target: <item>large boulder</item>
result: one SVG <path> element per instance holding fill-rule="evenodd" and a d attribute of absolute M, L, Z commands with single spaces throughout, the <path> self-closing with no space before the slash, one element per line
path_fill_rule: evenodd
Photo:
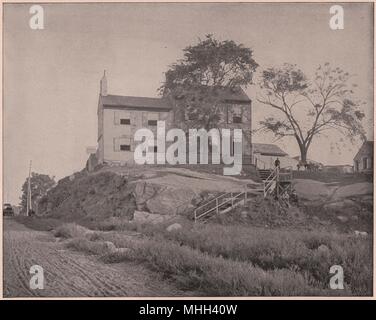
<path fill-rule="evenodd" d="M 169 232 L 170 232 L 181 229 L 182 228 L 181 224 L 177 223 L 174 223 L 172 224 L 165 229 Z"/>
<path fill-rule="evenodd" d="M 311 201 L 322 200 L 327 198 L 331 195 L 333 191 L 333 187 L 329 186 L 325 183 L 319 181 L 307 179 L 294 179 L 294 188 L 298 195 L 299 199 L 303 199 Z"/>
<path fill-rule="evenodd" d="M 373 190 L 373 184 L 369 182 L 359 182 L 361 183 L 356 183 L 340 187 L 336 190 L 333 196 L 333 199 L 342 199 L 347 197 L 351 197 L 368 195 L 372 194 Z"/>
<path fill-rule="evenodd" d="M 196 202 L 200 196 L 198 195 L 192 190 L 188 188 L 179 188 L 160 185 L 146 181 L 138 181 L 134 191 L 134 195 L 136 202 L 137 209 L 143 211 L 147 211 L 154 214 L 169 215 L 174 215 L 181 214 L 194 207 L 192 203 Z"/>

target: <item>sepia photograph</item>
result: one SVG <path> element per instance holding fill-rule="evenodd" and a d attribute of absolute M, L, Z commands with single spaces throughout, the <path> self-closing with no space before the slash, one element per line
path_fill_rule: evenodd
<path fill-rule="evenodd" d="M 271 297 L 340 299 L 374 297 L 374 184 L 374 2 L 22 2 L 2 1 L 2 295 L 4 299 L 25 298 L 242 298 Z M 171 316 L 179 310 L 155 308 L 146 304 L 138 314 Z M 211 305 L 211 313 L 236 315 L 236 305 Z M 184 306 L 184 314 L 197 314 L 197 308 Z"/>

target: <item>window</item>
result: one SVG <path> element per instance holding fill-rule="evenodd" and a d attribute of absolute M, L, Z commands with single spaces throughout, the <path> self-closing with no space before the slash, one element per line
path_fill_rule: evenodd
<path fill-rule="evenodd" d="M 127 137 L 117 137 L 119 138 L 114 138 L 114 151 L 118 152 L 125 151 L 132 151 L 131 144 L 131 139 Z"/>
<path fill-rule="evenodd" d="M 118 110 L 114 111 L 114 124 L 117 125 L 129 125 L 130 123 L 131 115 L 130 117 L 130 112 L 122 110 Z"/>
<path fill-rule="evenodd" d="M 242 121 L 243 109 L 241 105 L 232 104 L 227 106 L 227 122 L 229 123 L 233 123 L 237 124 L 242 123 Z"/>
<path fill-rule="evenodd" d="M 120 150 L 123 151 L 130 151 L 131 149 L 130 145 L 127 145 L 124 144 L 120 145 Z"/>
<path fill-rule="evenodd" d="M 157 122 L 159 119 L 159 113 L 155 112 L 149 112 L 147 113 L 148 125 L 151 126 L 157 126 Z"/>

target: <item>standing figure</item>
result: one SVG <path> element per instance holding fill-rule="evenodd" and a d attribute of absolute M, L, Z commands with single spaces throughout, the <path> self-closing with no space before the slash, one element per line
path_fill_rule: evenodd
<path fill-rule="evenodd" d="M 280 168 L 280 161 L 278 157 L 277 158 L 274 163 L 276 168 L 278 167 L 279 170 Z"/>

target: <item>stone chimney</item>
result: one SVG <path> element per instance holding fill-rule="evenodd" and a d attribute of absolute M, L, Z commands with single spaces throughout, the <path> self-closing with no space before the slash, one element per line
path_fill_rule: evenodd
<path fill-rule="evenodd" d="M 103 96 L 107 96 L 107 83 L 106 72 L 104 69 L 104 73 L 102 79 L 100 81 L 100 94 Z"/>

